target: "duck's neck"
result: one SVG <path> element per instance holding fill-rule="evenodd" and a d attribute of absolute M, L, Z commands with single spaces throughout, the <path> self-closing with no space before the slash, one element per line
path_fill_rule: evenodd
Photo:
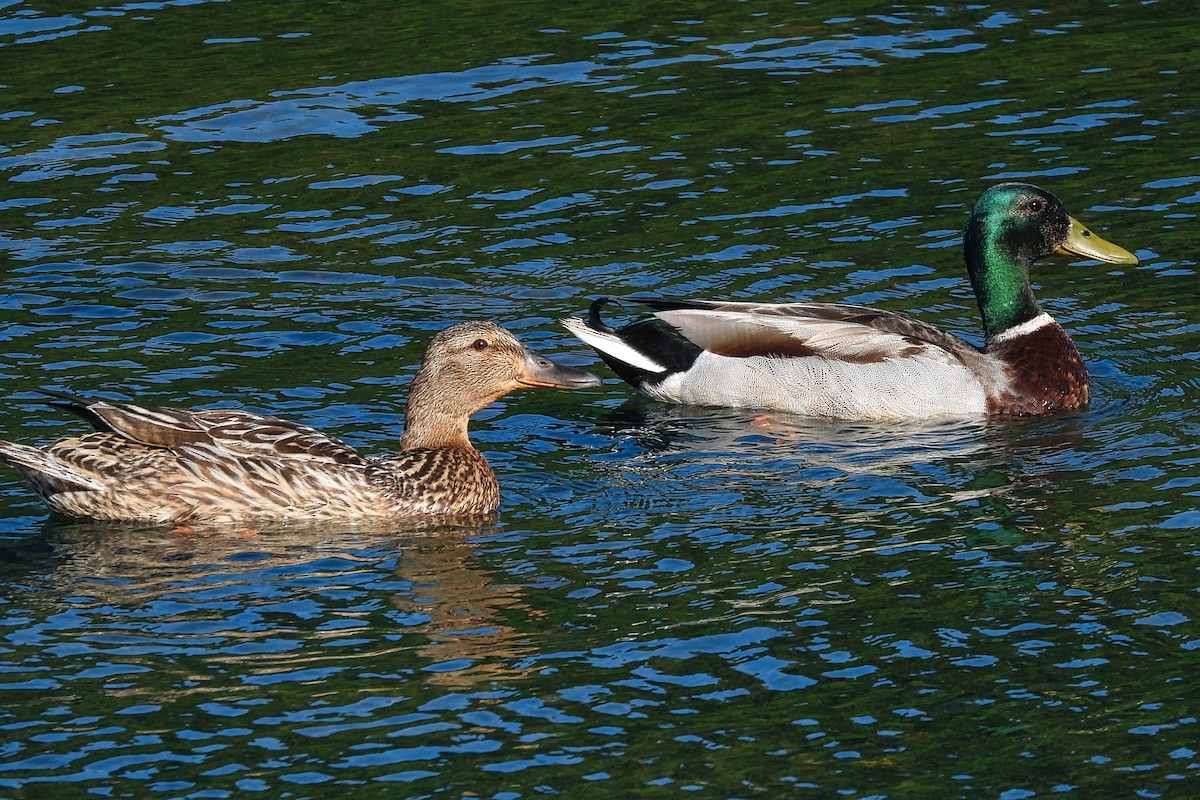
<path fill-rule="evenodd" d="M 400 442 L 400 450 L 407 450 L 417 448 L 454 449 L 474 449 L 468 438 L 468 424 L 470 416 L 483 406 L 467 402 L 462 388 L 442 380 L 435 379 L 423 368 L 415 376 L 411 385 L 407 404 L 404 429 Z"/>
<path fill-rule="evenodd" d="M 1035 318 L 1042 313 L 1033 294 L 1029 280 L 1029 268 L 1040 254 L 1025 252 L 1016 236 L 1007 236 L 1003 224 L 988 224 L 985 219 L 973 217 L 968 223 L 964 239 L 964 254 L 967 268 L 980 310 L 987 339 Z"/>

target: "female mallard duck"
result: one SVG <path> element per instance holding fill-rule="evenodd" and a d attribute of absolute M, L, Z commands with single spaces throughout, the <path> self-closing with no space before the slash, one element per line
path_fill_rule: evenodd
<path fill-rule="evenodd" d="M 592 347 L 618 375 L 649 397 L 670 402 L 718 406 L 751 407 L 846 419 L 920 418 L 953 415 L 1019 416 L 1082 409 L 1089 401 L 1089 377 L 1083 362 L 1067 332 L 1039 307 L 1030 286 L 1029 268 L 1035 261 L 1056 252 L 1119 264 L 1137 264 L 1136 256 L 1096 236 L 1069 215 L 1057 197 L 1035 186 L 1008 182 L 989 188 L 978 198 L 968 217 L 963 244 L 966 265 L 983 319 L 986 341 L 983 349 L 925 323 L 887 311 L 847 304 L 714 302 L 664 298 L 601 298 L 592 304 L 587 320 L 565 319 L 566 328 Z M 652 309 L 653 316 L 616 331 L 601 320 L 600 307 L 611 301 L 640 303 Z"/>
<path fill-rule="evenodd" d="M 325 519 L 433 514 L 472 514 L 492 512 L 499 506 L 499 486 L 486 458 L 468 441 L 468 417 L 513 390 L 534 387 L 570 389 L 599 385 L 597 376 L 555 363 L 527 349 L 506 329 L 488 322 L 467 322 L 447 328 L 433 337 L 411 385 L 399 453 L 369 458 L 329 435 L 296 423 L 239 410 L 178 410 L 104 401 L 91 402 L 57 392 L 46 392 L 56 405 L 79 415 L 97 430 L 40 448 L 0 441 L 0 459 L 12 465 L 53 510 L 72 517 L 159 522 L 226 521 L 244 518 Z"/>

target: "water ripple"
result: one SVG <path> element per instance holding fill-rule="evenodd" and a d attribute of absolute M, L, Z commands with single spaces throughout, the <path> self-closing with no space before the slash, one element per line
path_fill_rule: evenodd
<path fill-rule="evenodd" d="M 0 355 L 8 405 L 0 437 L 41 443 L 83 428 L 39 405 L 40 384 L 166 404 L 254 408 L 319 426 L 375 452 L 396 446 L 405 390 L 431 332 L 462 318 L 494 317 L 535 346 L 607 378 L 589 393 L 515 395 L 478 414 L 472 429 L 503 485 L 502 512 L 489 526 L 254 526 L 178 529 L 72 524 L 50 518 L 10 471 L 0 477 L 0 686 L 0 784 L 5 792 L 177 797 L 320 794 L 326 787 L 413 795 L 651 794 L 928 796 L 1172 795 L 1199 769 L 1190 701 L 1180 669 L 1200 646 L 1190 595 L 1196 584 L 1195 262 L 1187 237 L 1197 200 L 1196 170 L 1164 163 L 1196 114 L 1185 91 L 1188 26 L 1163 23 L 1170 9 L 924 7 L 861 15 L 768 2 L 662 17 L 593 6 L 364 6 L 356 13 L 181 0 L 48 12 L 11 4 L 0 11 L 0 52 L 21 60 L 5 91 L 0 247 L 7 256 Z M 1085 222 L 1143 259 L 1135 268 L 1049 260 L 1032 272 L 1040 301 L 1073 335 L 1093 374 L 1093 407 L 1082 414 L 1006 423 L 859 424 L 640 401 L 556 324 L 598 295 L 639 291 L 743 299 L 865 302 L 916 316 L 979 341 L 979 318 L 961 264 L 960 237 L 967 206 L 990 181 L 1044 182 Z"/>

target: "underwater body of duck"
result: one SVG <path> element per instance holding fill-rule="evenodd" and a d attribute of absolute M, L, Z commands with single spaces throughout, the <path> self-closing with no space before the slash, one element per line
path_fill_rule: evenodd
<path fill-rule="evenodd" d="M 1117 264 L 1137 264 L 1135 255 L 1095 235 L 1068 214 L 1062 202 L 1051 193 L 1026 183 L 1003 183 L 983 191 L 970 210 L 963 241 L 964 258 L 983 321 L 986 343 L 982 349 L 952 334 L 903 315 L 864 306 L 820 303 L 769 304 L 703 301 L 663 297 L 600 298 L 593 303 L 587 319 L 566 319 L 563 324 L 596 352 L 623 379 L 649 398 L 684 404 L 758 408 L 825 417 L 863 420 L 977 415 L 1018 416 L 1077 410 L 1089 403 L 1089 376 L 1084 362 L 1066 331 L 1038 306 L 1030 285 L 1029 270 L 1033 262 L 1057 252 Z M 612 301 L 649 306 L 652 316 L 616 330 L 601 319 L 601 308 Z"/>
<path fill-rule="evenodd" d="M 95 431 L 38 448 L 0 440 L 0 461 L 10 463 L 52 510 L 68 516 L 106 520 L 162 522 L 229 521 L 247 518 L 338 519 L 435 514 L 488 514 L 499 506 L 499 488 L 493 469 L 468 438 L 469 417 L 509 392 L 524 388 L 576 389 L 600 384 L 595 375 L 555 363 L 529 350 L 504 328 L 488 322 L 467 322 L 448 327 L 433 337 L 411 385 L 399 452 L 371 458 L 325 433 L 293 422 L 234 409 L 190 410 L 147 407 L 126 403 L 86 400 L 52 391 L 50 403 L 88 420 Z"/>

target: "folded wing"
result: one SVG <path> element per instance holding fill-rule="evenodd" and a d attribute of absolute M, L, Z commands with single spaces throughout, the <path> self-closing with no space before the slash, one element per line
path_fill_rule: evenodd
<path fill-rule="evenodd" d="M 235 409 L 182 410 L 106 401 L 90 401 L 57 392 L 46 392 L 56 399 L 51 403 L 84 418 L 98 430 L 113 433 L 140 444 L 174 451 L 199 449 L 220 451 L 226 458 L 302 459 L 306 461 L 348 465 L 366 465 L 368 461 L 352 447 L 318 430 L 289 421 Z"/>
<path fill-rule="evenodd" d="M 787 304 L 728 303 L 664 299 L 637 300 L 655 311 L 655 315 L 699 347 L 713 354 L 736 358 L 767 356 L 786 358 L 814 357 L 853 364 L 869 364 L 901 359 L 921 357 L 949 364 L 969 364 L 983 356 L 979 350 L 964 340 L 916 320 L 893 313 L 856 305 L 799 303 Z"/>

